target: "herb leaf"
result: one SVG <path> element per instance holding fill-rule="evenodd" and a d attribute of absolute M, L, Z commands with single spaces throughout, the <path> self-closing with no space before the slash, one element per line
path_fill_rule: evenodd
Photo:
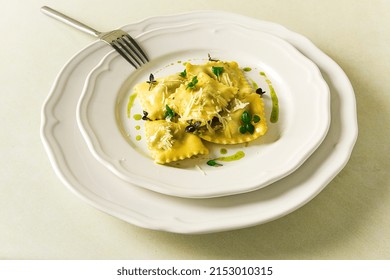
<path fill-rule="evenodd" d="M 166 107 L 166 111 L 164 117 L 170 119 L 172 119 L 176 114 L 167 104 Z"/>
<path fill-rule="evenodd" d="M 179 72 L 181 73 L 179 75 L 184 78 L 187 76 L 186 70 L 185 68 L 183 72 Z"/>
<path fill-rule="evenodd" d="M 149 77 L 149 80 L 145 83 L 149 83 L 150 84 L 149 88 L 149 92 L 150 91 L 153 84 L 157 83 L 157 81 L 155 79 L 153 74 L 151 73 Z"/>
<path fill-rule="evenodd" d="M 253 121 L 254 123 L 258 123 L 261 119 L 258 115 L 254 115 L 253 117 Z"/>
<path fill-rule="evenodd" d="M 241 120 L 244 124 L 246 124 L 250 123 L 251 119 L 251 114 L 247 111 L 245 111 L 242 113 Z"/>
<path fill-rule="evenodd" d="M 261 96 L 266 93 L 266 92 L 261 89 L 263 88 L 258 88 L 257 90 L 256 88 L 256 93 L 260 95 Z"/>
<path fill-rule="evenodd" d="M 187 89 L 190 88 L 190 89 L 194 89 L 196 86 L 196 85 L 198 82 L 197 76 L 195 76 L 191 79 L 193 80 L 187 84 Z"/>
<path fill-rule="evenodd" d="M 218 79 L 219 77 L 222 73 L 224 69 L 225 68 L 221 67 L 212 66 L 212 71 L 217 77 Z"/>
<path fill-rule="evenodd" d="M 208 162 L 207 160 L 207 165 L 215 167 L 217 167 L 224 166 L 222 164 L 218 163 L 214 160 L 209 160 Z"/>

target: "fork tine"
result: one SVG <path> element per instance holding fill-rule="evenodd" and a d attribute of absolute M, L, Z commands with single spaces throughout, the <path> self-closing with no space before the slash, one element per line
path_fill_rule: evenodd
<path fill-rule="evenodd" d="M 117 41 L 113 41 L 110 45 L 124 58 L 134 67 L 137 69 L 139 68 L 139 67 L 138 63 L 136 63 L 131 59 L 127 53 L 126 51 L 126 53 L 122 50 L 123 48 Z"/>
<path fill-rule="evenodd" d="M 126 36 L 122 36 L 122 37 L 117 39 L 118 44 L 120 44 L 123 48 L 136 62 L 139 66 L 140 66 L 146 63 L 143 60 L 137 51 L 135 47 L 126 40 L 123 38 Z"/>
<path fill-rule="evenodd" d="M 136 41 L 128 34 L 126 34 L 123 38 L 127 39 L 131 44 L 133 46 L 134 46 L 140 55 L 140 57 L 144 63 L 150 62 L 147 56 L 144 52 L 140 47 Z M 127 42 L 126 39 L 125 42 Z"/>

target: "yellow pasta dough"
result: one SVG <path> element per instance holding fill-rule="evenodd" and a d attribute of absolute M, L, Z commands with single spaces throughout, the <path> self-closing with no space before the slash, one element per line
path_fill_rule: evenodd
<path fill-rule="evenodd" d="M 148 147 L 149 150 L 156 163 L 163 164 L 188 158 L 198 155 L 208 154 L 208 150 L 199 137 L 191 133 L 185 132 L 185 124 L 169 122 L 164 120 L 160 120 L 156 121 L 147 121 L 145 124 L 145 130 Z"/>
<path fill-rule="evenodd" d="M 196 87 L 190 91 L 185 84 L 181 85 L 174 94 L 171 95 L 168 101 L 168 105 L 176 112 L 180 115 L 179 121 L 185 122 L 191 120 L 195 122 L 200 121 L 202 125 L 216 117 L 220 111 L 228 105 L 229 101 L 233 99 L 236 94 L 238 89 L 235 87 L 229 87 L 213 79 L 205 73 L 199 73 L 197 76 L 198 81 Z"/>
<path fill-rule="evenodd" d="M 164 110 L 167 99 L 185 80 L 178 74 L 174 74 L 164 78 L 160 78 L 153 82 L 144 82 L 136 85 L 135 90 L 140 101 L 142 107 L 145 112 L 148 112 L 148 118 L 151 120 L 158 120 L 164 118 Z"/>
<path fill-rule="evenodd" d="M 261 96 L 255 93 L 236 62 L 210 61 L 201 65 L 186 64 L 185 71 L 155 80 L 138 84 L 134 89 L 147 118 L 145 125 L 145 132 L 149 151 L 155 162 L 161 164 L 193 157 L 199 155 L 205 155 L 209 152 L 205 144 L 209 142 L 223 144 L 234 144 L 252 141 L 265 134 L 267 130 L 267 124 L 264 111 L 264 104 Z"/>

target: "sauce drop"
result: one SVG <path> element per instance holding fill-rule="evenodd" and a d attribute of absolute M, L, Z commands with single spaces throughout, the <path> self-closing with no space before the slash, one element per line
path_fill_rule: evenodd
<path fill-rule="evenodd" d="M 221 148 L 220 151 L 221 154 L 227 154 L 227 149 L 223 148 Z"/>
<path fill-rule="evenodd" d="M 140 114 L 136 114 L 132 117 L 136 120 L 141 120 L 142 119 L 142 115 Z"/>

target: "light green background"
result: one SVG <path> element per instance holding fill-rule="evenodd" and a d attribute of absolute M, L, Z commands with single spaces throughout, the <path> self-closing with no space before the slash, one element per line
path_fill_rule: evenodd
<path fill-rule="evenodd" d="M 361 1 L 349 0 L 289 0 L 267 1 L 243 0 L 237 1 L 129 0 L 94 1 L 90 0 L 2 1 L 0 12 L 0 86 L 1 90 L 0 117 L 2 133 L 0 140 L 0 259 L 390 259 L 390 199 L 389 150 L 390 128 L 389 124 L 390 92 L 390 1 L 384 0 Z M 184 235 L 159 232 L 136 227 L 99 211 L 80 200 L 64 186 L 54 173 L 40 139 L 40 111 L 57 74 L 69 58 L 95 39 L 66 27 L 40 13 L 39 8 L 43 5 L 48 5 L 92 25 L 99 30 L 107 30 L 151 16 L 162 15 L 201 9 L 230 11 L 260 19 L 276 22 L 306 36 L 340 65 L 349 77 L 355 90 L 359 117 L 359 137 L 348 165 L 316 198 L 300 209 L 278 220 L 251 228 L 207 235 Z"/>

